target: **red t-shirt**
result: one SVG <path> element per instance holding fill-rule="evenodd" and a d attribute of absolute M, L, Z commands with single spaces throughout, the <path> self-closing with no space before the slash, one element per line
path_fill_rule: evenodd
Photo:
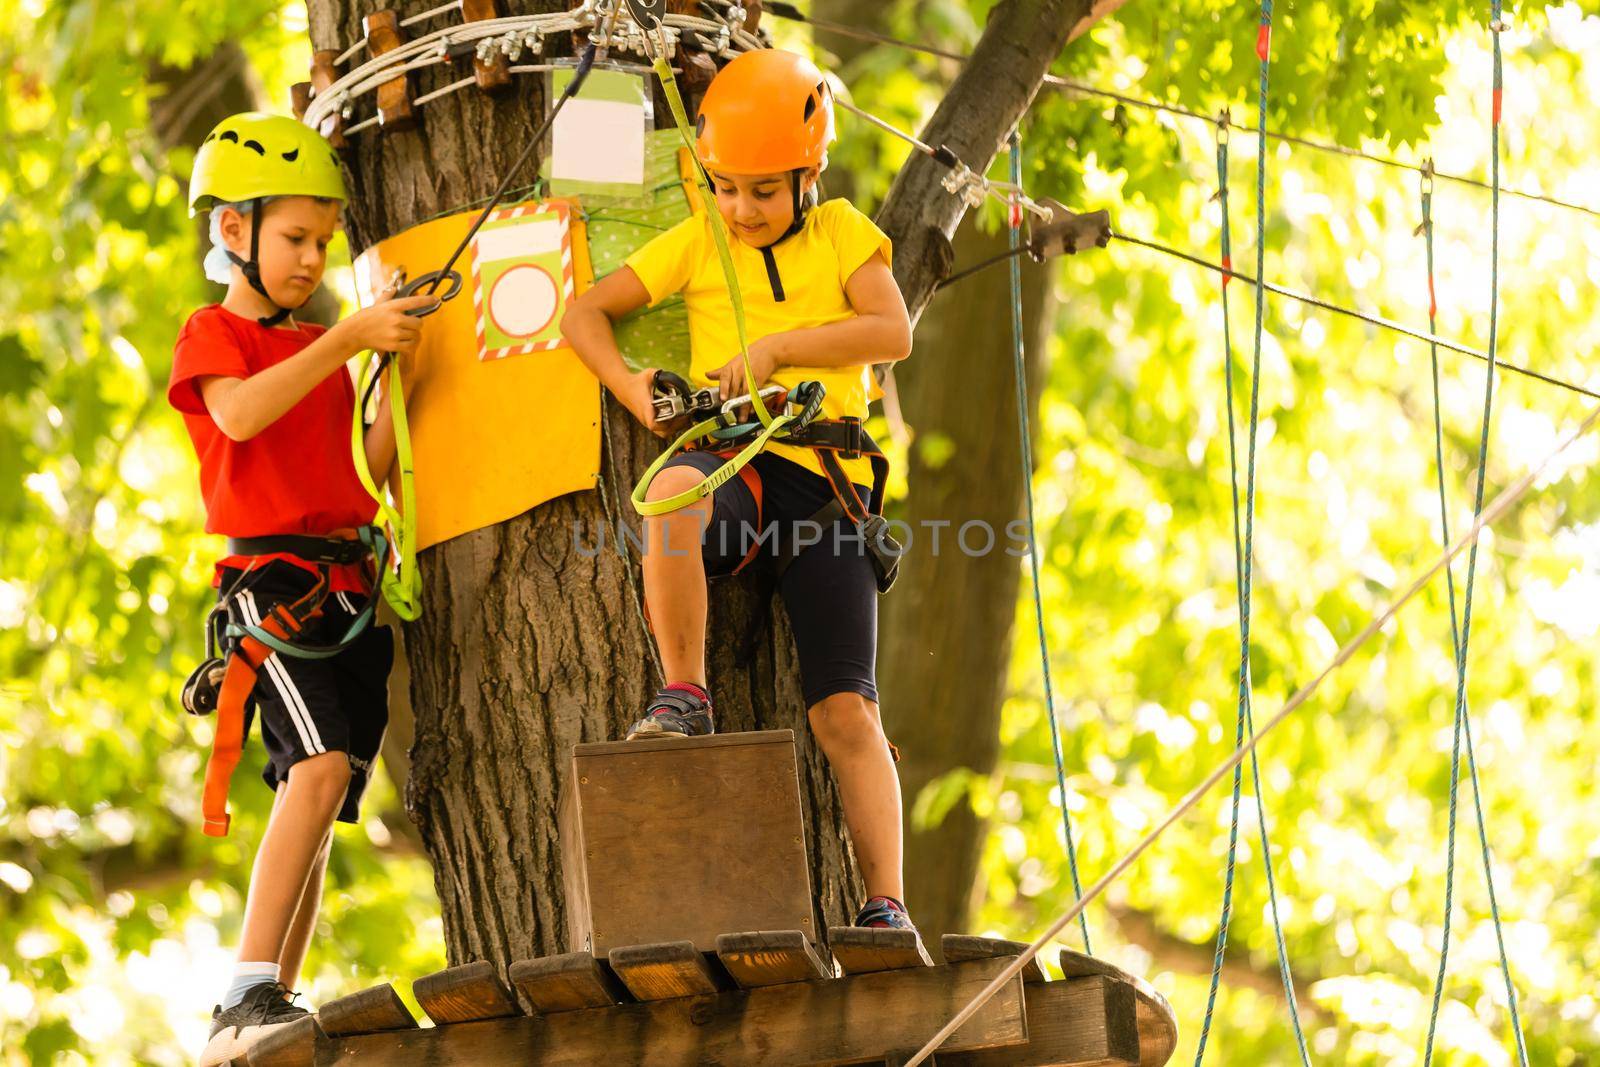
<path fill-rule="evenodd" d="M 200 483 L 207 510 L 206 532 L 238 537 L 292 534 L 324 536 L 372 523 L 377 507 L 356 476 L 349 443 L 356 388 L 343 367 L 327 377 L 277 420 L 248 441 L 233 441 L 211 419 L 198 385 L 205 375 L 243 379 L 293 357 L 325 332 L 325 327 L 304 323 L 294 329 L 265 327 L 215 304 L 195 311 L 177 338 L 168 401 L 182 414 L 200 463 Z M 364 591 L 367 587 L 363 564 L 333 567 L 333 591 Z M 257 558 L 259 563 L 278 558 L 312 569 L 311 565 L 287 555 Z M 218 566 L 244 567 L 247 558 L 227 557 Z"/>

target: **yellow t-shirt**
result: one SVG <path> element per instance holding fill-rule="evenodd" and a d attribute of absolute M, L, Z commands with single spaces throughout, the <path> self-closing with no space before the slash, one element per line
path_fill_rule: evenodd
<path fill-rule="evenodd" d="M 845 199 L 828 200 L 810 211 L 800 231 L 769 249 L 778 280 L 770 278 L 766 254 L 729 233 L 731 252 L 744 303 L 749 342 L 774 333 L 837 322 L 856 315 L 845 293 L 845 281 L 878 250 L 891 265 L 892 243 L 874 223 Z M 690 374 L 695 385 L 715 384 L 709 373 L 739 355 L 739 345 L 734 315 L 710 223 L 704 214 L 694 214 L 638 249 L 625 260 L 648 290 L 651 307 L 680 290 L 686 302 L 691 345 Z M 822 418 L 867 418 L 869 401 L 880 395 L 869 365 L 836 368 L 780 367 L 771 380 L 790 389 L 806 380 L 819 380 L 825 387 Z M 773 443 L 770 450 L 820 475 L 823 471 L 811 450 Z M 847 475 L 858 484 L 871 486 L 871 463 L 864 458 L 842 461 Z"/>

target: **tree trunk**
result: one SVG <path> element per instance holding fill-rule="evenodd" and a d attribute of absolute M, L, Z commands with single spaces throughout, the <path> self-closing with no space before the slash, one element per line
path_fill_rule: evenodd
<path fill-rule="evenodd" d="M 902 750 L 901 781 L 907 800 L 906 892 L 919 926 L 931 944 L 945 932 L 966 932 L 985 827 L 965 802 L 955 804 L 940 823 L 918 830 L 911 827 L 915 798 L 931 781 L 963 767 L 986 777 L 998 758 L 1000 709 L 1006 694 L 1011 637 L 1025 561 L 1015 553 L 1024 542 L 1007 534 L 1007 525 L 1025 515 L 1011 338 L 1008 268 L 1002 263 L 962 280 L 929 306 L 916 332 L 914 357 L 897 376 L 904 413 L 916 434 L 910 454 L 909 497 L 896 517 L 910 524 L 914 537 L 894 595 L 885 599 L 879 673 L 888 699 L 884 705 L 886 729 Z M 1029 407 L 1033 418 L 1056 306 L 1049 284 L 1054 264 L 1037 265 L 1024 258 L 1022 271 Z M 959 266 L 976 262 L 1006 248 L 1005 234 L 983 234 L 968 220 L 953 242 Z M 994 546 L 986 553 L 976 527 L 967 552 L 957 542 L 957 533 L 967 522 L 981 522 L 994 532 Z"/>
<path fill-rule="evenodd" d="M 565 950 L 566 929 L 555 813 L 570 748 L 579 741 L 613 738 L 643 706 L 656 685 L 653 650 L 639 609 L 638 570 L 612 550 L 585 557 L 574 544 L 575 525 L 589 542 L 607 520 L 636 522 L 626 506 L 626 489 L 660 444 L 607 401 L 602 491 L 567 495 L 499 525 L 456 538 L 421 554 L 424 616 L 404 629 L 416 733 L 406 802 L 434 868 L 451 962 L 483 958 L 502 966 L 513 959 Z M 464 90 L 426 104 L 419 132 L 356 135 L 347 159 L 351 191 L 347 226 L 353 250 L 490 194 L 538 121 L 544 105 L 541 83 L 519 76 L 515 91 L 498 101 Z M 769 588 L 756 579 L 720 585 L 712 599 L 708 664 L 718 695 L 723 729 L 792 728 L 800 740 L 802 781 L 818 928 L 847 920 L 859 885 L 830 776 L 807 732 L 788 625 Z M 943 139 L 976 166 L 992 158 L 993 148 L 1025 106 L 1071 27 L 1089 8 L 1088 0 L 1012 0 L 999 8 L 973 62 L 934 120 L 952 127 Z M 949 252 L 946 240 L 962 210 L 918 159 L 908 166 L 885 208 L 907 303 L 920 312 Z M 340 48 L 361 37 L 363 5 L 351 0 L 315 0 L 308 6 L 314 48 Z M 438 88 L 461 73 L 439 66 L 412 75 L 417 94 Z M 565 3 L 529 2 L 504 4 L 509 11 L 555 10 Z"/>

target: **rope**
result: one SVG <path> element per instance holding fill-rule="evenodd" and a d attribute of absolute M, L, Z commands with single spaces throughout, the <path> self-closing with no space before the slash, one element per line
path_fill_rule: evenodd
<path fill-rule="evenodd" d="M 1469 759 L 1484 871 L 1498 951 L 1499 965 L 1506 990 L 1519 1064 L 1527 1067 L 1527 1054 L 1494 884 L 1491 857 L 1474 754 L 1470 746 L 1470 713 L 1466 693 L 1467 669 L 1478 538 L 1472 538 L 1458 634 L 1452 582 L 1449 586 L 1452 630 L 1452 649 L 1455 654 L 1456 684 L 1447 848 L 1444 936 L 1432 1000 L 1424 1063 L 1431 1065 L 1436 1027 L 1446 977 L 1456 857 L 1455 838 L 1460 772 L 1460 749 L 1463 732 L 1469 737 Z M 1495 361 L 1498 339 L 1499 179 L 1503 81 L 1501 0 L 1491 0 L 1491 31 L 1493 51 L 1491 142 L 1491 261 L 1488 360 L 1481 421 L 1474 505 L 1474 517 L 1481 513 L 1487 473 L 1487 455 L 1491 422 Z M 1442 522 L 1448 522 L 1442 464 L 1442 434 L 1437 373 L 1435 369 L 1434 392 L 1437 461 Z M 1424 187 L 1424 225 L 1427 235 L 1430 290 L 1433 280 L 1431 190 Z M 1430 322 L 1436 311 L 1430 300 Z"/>
<path fill-rule="evenodd" d="M 791 4 L 768 1 L 763 9 L 776 17 L 804 23 L 831 34 L 885 45 L 908 51 L 961 62 L 968 60 L 971 55 L 914 42 L 805 15 Z M 1114 100 L 1127 105 L 1210 123 L 1216 122 L 1215 117 L 1180 105 L 1130 95 L 1062 76 L 1045 74 L 1043 82 L 1061 89 Z M 1270 139 L 1310 149 L 1368 161 L 1389 167 L 1421 173 L 1422 166 L 1340 145 L 1281 132 L 1267 131 L 1264 135 Z M 1600 208 L 1577 203 L 1543 194 L 1501 187 L 1501 194 L 1577 212 L 1600 219 Z M 1465 175 L 1434 171 L 1435 178 L 1486 190 L 1491 190 L 1491 182 Z M 1229 129 L 1253 135 L 1259 132 L 1253 127 L 1231 124 Z"/>
<path fill-rule="evenodd" d="M 1456 715 L 1452 750 L 1445 879 L 1443 936 L 1441 951 L 1430 1011 L 1423 1064 L 1431 1066 L 1437 1022 L 1440 1010 L 1449 954 L 1454 892 L 1455 854 L 1462 718 Z M 1430 345 L 1437 484 L 1440 505 L 1441 539 L 1448 544 L 1449 521 L 1444 474 L 1441 401 L 1437 345 Z M 1424 236 L 1428 295 L 1430 333 L 1436 321 L 1437 309 L 1432 209 L 1432 184 L 1425 173 L 1421 185 L 1421 230 Z M 1452 660 L 1459 659 L 1460 647 L 1453 570 L 1446 567 L 1445 574 L 1450 617 Z"/>
<path fill-rule="evenodd" d="M 1026 503 L 1032 588 L 1045 700 L 1051 735 L 1065 845 L 1075 900 L 1082 898 L 1082 888 L 1070 816 L 1067 805 L 1067 787 L 1058 721 L 1053 696 L 1050 654 L 1045 626 L 1040 583 L 1039 553 L 1032 484 L 1032 445 L 1029 418 L 1023 334 L 1020 264 L 1014 255 L 1010 260 L 1010 281 L 1012 344 L 1019 428 L 1019 449 Z M 1013 183 L 1020 183 L 1021 159 L 1020 133 L 1013 129 L 1009 139 L 1010 169 Z M 1008 238 L 1013 251 L 1020 246 L 1021 203 L 1013 199 L 1009 215 Z M 1078 915 L 1085 954 L 1093 955 L 1086 915 Z"/>
<path fill-rule="evenodd" d="M 1195 1065 L 1202 1063 L 1209 1038 L 1221 979 L 1231 921 L 1243 772 L 1241 763 L 1234 770 L 1231 797 L 1231 813 L 1225 876 L 1216 943 L 1203 1022 L 1196 1049 Z M 1236 596 L 1240 604 L 1244 603 L 1242 563 L 1244 555 L 1239 526 L 1239 503 L 1233 374 L 1233 350 L 1227 285 L 1231 277 L 1225 274 L 1221 280 L 1225 397 L 1228 433 L 1231 510 L 1236 566 Z M 1223 264 L 1231 264 L 1231 232 L 1229 206 L 1228 159 L 1229 125 L 1224 120 L 1218 125 L 1216 150 L 1218 181 L 1217 197 L 1221 210 L 1220 246 Z M 1241 688 L 1236 728 L 1235 751 L 1244 745 L 1246 692 Z M 1256 426 L 1252 423 L 1252 442 Z"/>
<path fill-rule="evenodd" d="M 1265 288 L 1259 285 L 1254 289 L 1254 334 L 1247 457 L 1243 551 L 1239 568 L 1240 663 L 1239 672 L 1239 708 L 1247 732 L 1254 733 L 1251 705 L 1252 685 L 1249 660 L 1253 558 L 1254 507 L 1260 364 L 1263 345 Z M 1250 749 L 1252 783 L 1257 803 L 1257 821 L 1279 968 L 1301 1063 L 1306 1067 L 1311 1067 L 1279 912 L 1266 813 L 1262 802 L 1259 767 L 1254 745 Z M 1267 118 L 1273 0 L 1262 0 L 1256 47 L 1259 62 L 1258 125 L 1263 134 L 1257 140 L 1256 226 L 1256 277 L 1264 277 L 1264 259 L 1267 240 L 1266 222 Z"/>
<path fill-rule="evenodd" d="M 1325 680 L 1395 618 L 1401 610 L 1485 528 L 1493 524 L 1526 494 L 1557 458 L 1600 423 L 1600 406 L 1595 406 L 1572 432 L 1513 484 L 1505 489 L 1480 512 L 1469 529 L 1451 544 L 1341 648 L 1317 675 L 1293 694 L 1276 713 L 1246 740 L 1245 745 L 1215 768 L 1082 895 L 1081 899 L 1058 917 L 910 1059 L 903 1067 L 917 1067 L 1011 980 L 1088 905 L 1131 868 L 1146 851 L 1270 734 L 1313 696 Z"/>
<path fill-rule="evenodd" d="M 1268 292 L 1348 317 L 1487 362 L 1490 357 L 1486 353 L 1463 344 L 1406 326 L 1400 322 L 1335 304 L 1312 295 L 1266 282 L 1259 285 Z M 1151 240 L 1113 231 L 1111 237 L 1116 240 L 1156 251 L 1241 281 L 1252 286 L 1258 285 L 1256 278 L 1233 270 L 1229 267 Z M 1600 392 L 1576 384 L 1523 366 L 1496 359 L 1496 368 L 1509 371 L 1600 401 Z"/>

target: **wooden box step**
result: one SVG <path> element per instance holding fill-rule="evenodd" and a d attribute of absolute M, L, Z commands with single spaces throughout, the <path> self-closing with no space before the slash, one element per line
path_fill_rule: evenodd
<path fill-rule="evenodd" d="M 647 741 L 576 744 L 559 803 L 559 823 L 568 924 L 568 948 L 606 959 L 614 948 L 688 940 L 702 953 L 715 953 L 717 935 L 736 929 L 799 930 L 816 942 L 793 731 L 778 730 Z M 659 907 L 665 899 L 690 899 L 697 906 L 682 910 Z"/>

